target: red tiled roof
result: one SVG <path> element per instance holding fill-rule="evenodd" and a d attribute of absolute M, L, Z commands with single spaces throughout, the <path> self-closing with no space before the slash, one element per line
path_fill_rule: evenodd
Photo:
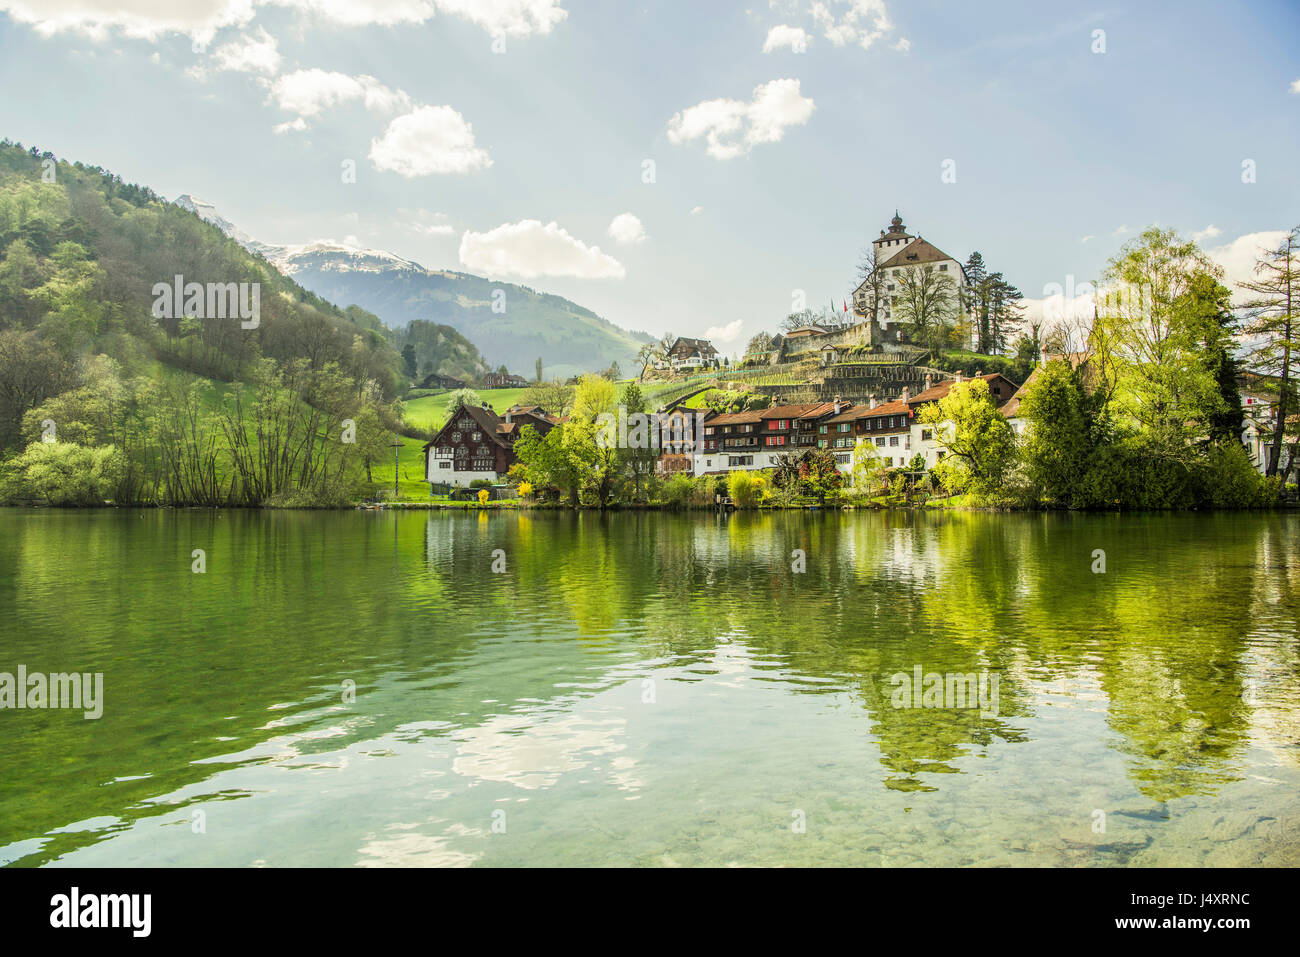
<path fill-rule="evenodd" d="M 882 416 L 902 415 L 906 416 L 910 413 L 908 404 L 900 400 L 881 404 L 873 409 L 866 405 L 856 406 L 828 420 L 826 424 L 838 424 L 856 421 L 861 419 Z"/>
<path fill-rule="evenodd" d="M 954 380 L 945 380 L 909 398 L 907 403 L 914 405 L 921 402 L 936 401 L 945 397 L 958 382 Z M 991 382 L 995 379 L 1004 379 L 1014 387 L 1015 384 L 1011 382 L 999 373 L 993 373 L 975 377 L 964 378 L 960 381 L 970 381 L 975 378 L 979 378 Z"/>
<path fill-rule="evenodd" d="M 717 425 L 756 424 L 764 418 L 766 410 L 752 410 L 743 412 L 723 414 L 712 419 L 706 420 L 705 424 L 711 427 Z"/>

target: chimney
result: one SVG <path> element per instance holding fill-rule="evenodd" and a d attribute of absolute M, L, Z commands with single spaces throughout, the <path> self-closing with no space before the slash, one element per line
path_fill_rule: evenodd
<path fill-rule="evenodd" d="M 871 394 L 869 397 L 869 409 L 874 409 L 879 405 L 878 400 L 875 394 Z"/>
<path fill-rule="evenodd" d="M 839 414 L 841 410 L 842 404 L 841 396 L 837 394 L 834 398 L 834 408 L 835 414 Z"/>
<path fill-rule="evenodd" d="M 933 378 L 931 374 L 926 374 L 924 381 L 924 386 L 927 391 L 932 388 L 933 382 Z"/>
<path fill-rule="evenodd" d="M 906 387 L 902 391 L 899 401 L 906 403 L 910 398 L 910 388 Z"/>
<path fill-rule="evenodd" d="M 507 409 L 505 416 L 505 424 L 511 424 L 512 420 L 512 414 L 510 409 Z"/>

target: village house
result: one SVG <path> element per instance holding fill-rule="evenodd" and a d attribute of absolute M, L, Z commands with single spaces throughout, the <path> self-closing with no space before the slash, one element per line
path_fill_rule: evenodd
<path fill-rule="evenodd" d="M 432 440 L 424 446 L 426 482 L 462 486 L 481 480 L 494 482 L 503 477 L 516 460 L 513 447 L 524 425 L 531 425 L 543 436 L 559 421 L 537 406 L 513 406 L 502 416 L 497 416 L 490 406 L 476 406 L 467 404 L 461 406 Z"/>
<path fill-rule="evenodd" d="M 668 478 L 680 473 L 692 474 L 694 470 L 694 455 L 698 448 L 697 441 L 703 437 L 694 434 L 697 421 L 693 410 L 675 406 L 661 413 L 660 455 L 656 461 L 656 471 L 661 477 Z"/>
<path fill-rule="evenodd" d="M 709 340 L 678 337 L 667 353 L 667 359 L 673 371 L 686 371 L 717 367 L 720 363 L 720 355 Z"/>
<path fill-rule="evenodd" d="M 795 453 L 815 445 L 821 421 L 849 407 L 849 403 L 837 399 L 833 402 L 777 406 L 766 409 L 724 414 L 705 420 L 703 430 L 703 448 L 695 454 L 694 470 L 696 475 L 722 471 L 768 469 L 776 466 L 781 455 Z"/>
<path fill-rule="evenodd" d="M 521 388 L 529 386 L 528 380 L 522 376 L 511 374 L 494 372 L 484 375 L 483 380 L 484 387 L 489 389 L 500 388 Z"/>
<path fill-rule="evenodd" d="M 906 466 L 911 457 L 911 420 L 914 413 L 907 403 L 905 395 L 894 401 L 882 404 L 873 396 L 866 405 L 854 406 L 828 419 L 819 426 L 818 447 L 830 449 L 835 456 L 839 471 L 851 474 L 859 442 L 869 443 L 887 468 L 898 468 Z"/>

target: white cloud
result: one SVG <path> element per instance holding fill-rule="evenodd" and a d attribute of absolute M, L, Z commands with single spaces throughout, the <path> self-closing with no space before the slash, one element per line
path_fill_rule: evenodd
<path fill-rule="evenodd" d="M 1087 234 L 1081 238 L 1080 242 L 1085 244 L 1095 238 L 1095 236 L 1091 234 Z"/>
<path fill-rule="evenodd" d="M 1235 291 L 1234 298 L 1239 301 L 1244 298 L 1237 290 L 1241 282 L 1254 278 L 1254 267 L 1264 250 L 1276 248 L 1287 235 L 1282 229 L 1245 234 L 1230 242 L 1217 247 L 1205 250 L 1207 256 L 1224 270 L 1224 284 Z"/>
<path fill-rule="evenodd" d="M 381 137 L 372 141 L 368 156 L 376 169 L 392 171 L 409 178 L 434 174 L 465 173 L 491 166 L 492 160 L 488 152 L 476 146 L 472 126 L 451 106 L 421 106 L 408 113 L 393 119 Z"/>
<path fill-rule="evenodd" d="M 1129 231 L 1129 227 L 1125 224 L 1121 224 L 1111 235 L 1114 236 L 1120 236 L 1125 234 Z"/>
<path fill-rule="evenodd" d="M 1296 79 L 1298 80 L 1293 81 L 1290 87 L 1290 92 L 1300 94 L 1300 79 Z"/>
<path fill-rule="evenodd" d="M 615 217 L 611 222 L 608 228 L 608 235 L 621 245 L 632 245 L 642 242 L 647 238 L 644 226 L 637 216 L 631 213 L 623 213 Z"/>
<path fill-rule="evenodd" d="M 867 50 L 877 41 L 893 30 L 893 23 L 889 20 L 884 0 L 827 0 L 811 4 L 811 13 L 815 24 L 822 29 L 825 37 L 835 46 L 856 44 Z"/>
<path fill-rule="evenodd" d="M 372 76 L 362 75 L 354 77 L 342 73 L 312 68 L 279 76 L 271 86 L 270 95 L 280 109 L 298 114 L 299 118 L 313 117 L 324 111 L 346 103 L 362 101 L 367 109 L 386 111 L 410 108 L 411 101 L 403 91 L 390 89 Z"/>
<path fill-rule="evenodd" d="M 544 225 L 539 220 L 525 220 L 515 223 L 507 223 L 485 233 L 465 231 L 459 250 L 459 260 L 466 268 L 494 276 L 514 275 L 525 278 L 550 277 L 571 277 L 591 279 L 625 277 L 626 271 L 622 264 L 596 247 L 588 246 L 568 233 L 555 222 Z"/>
<path fill-rule="evenodd" d="M 799 79 L 778 79 L 756 87 L 751 101 L 717 99 L 702 102 L 674 115 L 668 123 L 668 139 L 677 146 L 704 137 L 708 155 L 720 160 L 727 160 L 746 154 L 754 145 L 776 142 L 782 139 L 787 128 L 807 123 L 815 108 L 814 100 L 801 96 Z"/>
<path fill-rule="evenodd" d="M 703 212 L 703 207 L 697 205 L 691 209 L 690 214 L 694 216 L 698 215 Z"/>
<path fill-rule="evenodd" d="M 151 40 L 169 33 L 181 33 L 203 41 L 210 40 L 218 29 L 228 26 L 244 26 L 253 18 L 255 0 L 175 0 L 169 3 L 159 3 L 148 0 L 0 0 L 0 11 L 8 13 L 15 21 L 32 25 L 37 32 L 47 36 L 64 31 L 79 31 L 99 40 L 105 39 L 110 31 L 118 31 L 125 36 Z"/>
<path fill-rule="evenodd" d="M 273 76 L 278 72 L 281 60 L 276 39 L 260 26 L 255 34 L 242 35 L 236 40 L 222 45 L 214 51 L 213 58 L 217 69 L 222 70 L 257 73 Z"/>
<path fill-rule="evenodd" d="M 285 6 L 308 12 L 330 21 L 346 26 L 417 24 L 431 19 L 438 13 L 462 18 L 493 34 L 501 33 L 519 37 L 528 36 L 534 33 L 547 34 L 568 16 L 557 0 L 257 0 L 261 3 Z"/>
<path fill-rule="evenodd" d="M 904 37 L 899 39 L 892 47 L 895 51 L 902 52 L 906 52 L 910 50 L 911 45 L 910 40 Z"/>
<path fill-rule="evenodd" d="M 1214 238 L 1221 234 L 1222 230 L 1211 224 L 1204 229 L 1193 233 L 1192 237 L 1195 242 L 1202 243 L 1206 240 Z"/>
<path fill-rule="evenodd" d="M 766 37 L 763 48 L 763 53 L 769 53 L 787 47 L 794 53 L 804 53 L 811 36 L 802 28 L 782 24 L 770 29 Z"/>
<path fill-rule="evenodd" d="M 278 124 L 272 127 L 274 133 L 279 134 L 283 134 L 291 132 L 298 132 L 305 131 L 309 126 L 302 117 L 298 117 L 293 120 Z"/>
<path fill-rule="evenodd" d="M 720 327 L 709 327 L 705 332 L 705 338 L 722 342 L 730 342 L 736 340 L 740 334 L 743 322 L 742 320 L 738 319 Z"/>
<path fill-rule="evenodd" d="M 547 34 L 568 16 L 567 11 L 560 6 L 558 0 L 435 0 L 438 11 L 462 17 L 480 26 L 491 34 L 504 33 L 513 36 L 527 36 L 533 33 Z"/>
<path fill-rule="evenodd" d="M 130 37 L 152 40 L 169 33 L 181 33 L 206 42 L 222 27 L 247 25 L 259 6 L 287 7 L 344 26 L 420 24 L 441 13 L 465 19 L 492 33 L 527 36 L 533 33 L 547 34 L 568 16 L 558 0 L 169 0 L 0 0 L 0 11 L 9 13 L 15 21 L 30 24 L 44 36 L 73 29 L 101 40 L 114 30 Z"/>

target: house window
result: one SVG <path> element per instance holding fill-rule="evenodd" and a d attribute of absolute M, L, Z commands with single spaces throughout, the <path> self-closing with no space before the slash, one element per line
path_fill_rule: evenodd
<path fill-rule="evenodd" d="M 837 426 L 837 431 L 842 433 L 850 431 L 851 427 L 851 423 L 842 423 Z"/>
<path fill-rule="evenodd" d="M 888 444 L 892 447 L 897 447 L 899 443 L 898 442 L 898 436 L 891 436 Z"/>
<path fill-rule="evenodd" d="M 838 454 L 836 457 L 837 464 L 846 465 L 850 464 L 851 459 L 851 455 L 847 454 Z"/>
<path fill-rule="evenodd" d="M 707 427 L 704 429 L 704 433 L 706 436 L 713 435 L 715 431 L 714 427 Z"/>
<path fill-rule="evenodd" d="M 885 447 L 885 437 L 878 437 L 874 440 L 877 447 Z"/>
<path fill-rule="evenodd" d="M 939 271 L 944 271 L 945 273 L 948 269 L 948 265 L 945 263 L 946 264 L 941 264 L 939 267 Z"/>
<path fill-rule="evenodd" d="M 922 441 L 932 441 L 932 430 L 926 429 L 921 430 L 921 437 Z"/>
<path fill-rule="evenodd" d="M 449 461 L 438 462 L 438 467 L 442 469 L 449 469 L 452 467 L 452 463 Z"/>
<path fill-rule="evenodd" d="M 887 285 L 887 292 L 891 292 L 895 291 L 895 284 L 891 283 Z"/>
<path fill-rule="evenodd" d="M 824 440 L 818 440 L 817 447 L 823 449 L 827 448 L 827 441 L 823 439 Z"/>
<path fill-rule="evenodd" d="M 827 433 L 828 426 L 824 425 L 820 425 L 818 428 L 818 433 L 823 435 Z"/>

